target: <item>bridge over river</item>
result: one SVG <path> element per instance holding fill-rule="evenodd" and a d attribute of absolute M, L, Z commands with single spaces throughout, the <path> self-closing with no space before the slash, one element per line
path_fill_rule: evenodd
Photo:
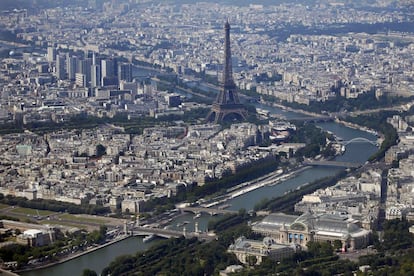
<path fill-rule="evenodd" d="M 207 213 L 211 215 L 224 214 L 237 214 L 238 212 L 233 210 L 229 210 L 217 208 L 196 207 L 180 207 L 182 208 L 177 208 L 180 209 L 180 210 L 185 212 L 200 213 Z"/>
<path fill-rule="evenodd" d="M 333 161 L 315 161 L 309 160 L 311 161 L 307 161 L 303 162 L 304 165 L 311 166 L 324 166 L 337 167 L 354 168 L 358 168 L 362 166 L 362 164 L 358 163 L 347 162 Z"/>
<path fill-rule="evenodd" d="M 378 141 L 372 140 L 366 139 L 368 138 L 361 137 L 357 137 L 347 141 L 339 141 L 345 146 L 349 145 L 347 144 L 356 143 L 369 143 L 375 146 L 378 146 Z"/>
<path fill-rule="evenodd" d="M 131 231 L 133 236 L 140 236 L 155 235 L 160 237 L 169 238 L 175 237 L 176 238 L 183 236 L 187 238 L 191 238 L 195 237 L 199 239 L 200 240 L 204 240 L 209 241 L 215 239 L 216 237 L 215 233 L 211 232 L 205 233 L 207 232 L 189 232 L 184 229 L 183 231 L 176 230 L 170 229 L 157 228 L 151 227 L 135 226 Z"/>

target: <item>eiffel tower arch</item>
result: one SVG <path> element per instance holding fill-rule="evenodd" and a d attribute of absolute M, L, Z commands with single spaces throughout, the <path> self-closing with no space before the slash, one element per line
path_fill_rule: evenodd
<path fill-rule="evenodd" d="M 246 120 L 247 116 L 247 111 L 243 104 L 241 104 L 239 98 L 237 88 L 235 84 L 233 79 L 232 68 L 231 53 L 230 42 L 230 25 L 228 21 L 224 25 L 225 34 L 225 38 L 224 65 L 223 84 L 221 89 L 206 119 L 209 122 L 217 123 L 225 121 L 242 121 Z"/>

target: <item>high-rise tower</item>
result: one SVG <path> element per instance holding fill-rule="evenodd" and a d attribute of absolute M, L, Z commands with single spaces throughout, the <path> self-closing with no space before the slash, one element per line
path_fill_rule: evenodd
<path fill-rule="evenodd" d="M 66 63 L 65 56 L 61 55 L 56 55 L 56 66 L 55 70 L 56 76 L 59 80 L 63 80 L 67 78 L 66 69 Z"/>
<path fill-rule="evenodd" d="M 68 78 L 70 80 L 75 80 L 77 71 L 78 63 L 78 58 L 75 56 L 70 56 L 69 52 L 68 54 L 67 52 L 66 58 L 66 62 Z"/>
<path fill-rule="evenodd" d="M 224 121 L 235 121 L 233 120 L 241 121 L 246 119 L 247 115 L 247 111 L 244 106 L 240 103 L 236 86 L 233 79 L 232 68 L 231 52 L 230 41 L 230 25 L 228 21 L 224 24 L 225 36 L 224 62 L 223 81 L 222 87 L 215 101 L 212 106 L 211 110 L 207 117 L 207 121 L 216 123 Z"/>
<path fill-rule="evenodd" d="M 132 64 L 130 63 L 120 63 L 122 64 L 118 64 L 118 72 L 117 70 L 118 79 L 119 81 L 123 80 L 128 82 L 132 82 Z"/>
<path fill-rule="evenodd" d="M 93 88 L 101 86 L 101 69 L 100 65 L 96 64 L 93 63 L 91 66 L 91 88 Z"/>

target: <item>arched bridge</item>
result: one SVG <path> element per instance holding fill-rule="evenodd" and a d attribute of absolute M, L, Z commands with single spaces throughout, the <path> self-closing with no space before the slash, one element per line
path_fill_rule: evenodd
<path fill-rule="evenodd" d="M 369 143 L 373 145 L 377 146 L 377 141 L 370 140 L 366 138 L 362 137 L 358 137 L 354 138 L 350 140 L 346 141 L 342 141 L 342 144 L 346 146 L 347 145 L 353 143 Z"/>

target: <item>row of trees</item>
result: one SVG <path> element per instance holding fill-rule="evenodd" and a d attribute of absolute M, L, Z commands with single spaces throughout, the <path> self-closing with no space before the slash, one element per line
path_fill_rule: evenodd
<path fill-rule="evenodd" d="M 57 212 L 67 212 L 73 214 L 86 214 L 97 215 L 106 214 L 110 212 L 109 207 L 105 207 L 96 205 L 85 204 L 81 205 L 52 200 L 40 199 L 29 200 L 26 198 L 20 197 L 16 197 L 9 195 L 5 196 L 2 194 L 0 194 L 0 203 L 13 206 L 17 206 L 25 208 L 29 208 L 41 210 L 47 210 Z"/>

